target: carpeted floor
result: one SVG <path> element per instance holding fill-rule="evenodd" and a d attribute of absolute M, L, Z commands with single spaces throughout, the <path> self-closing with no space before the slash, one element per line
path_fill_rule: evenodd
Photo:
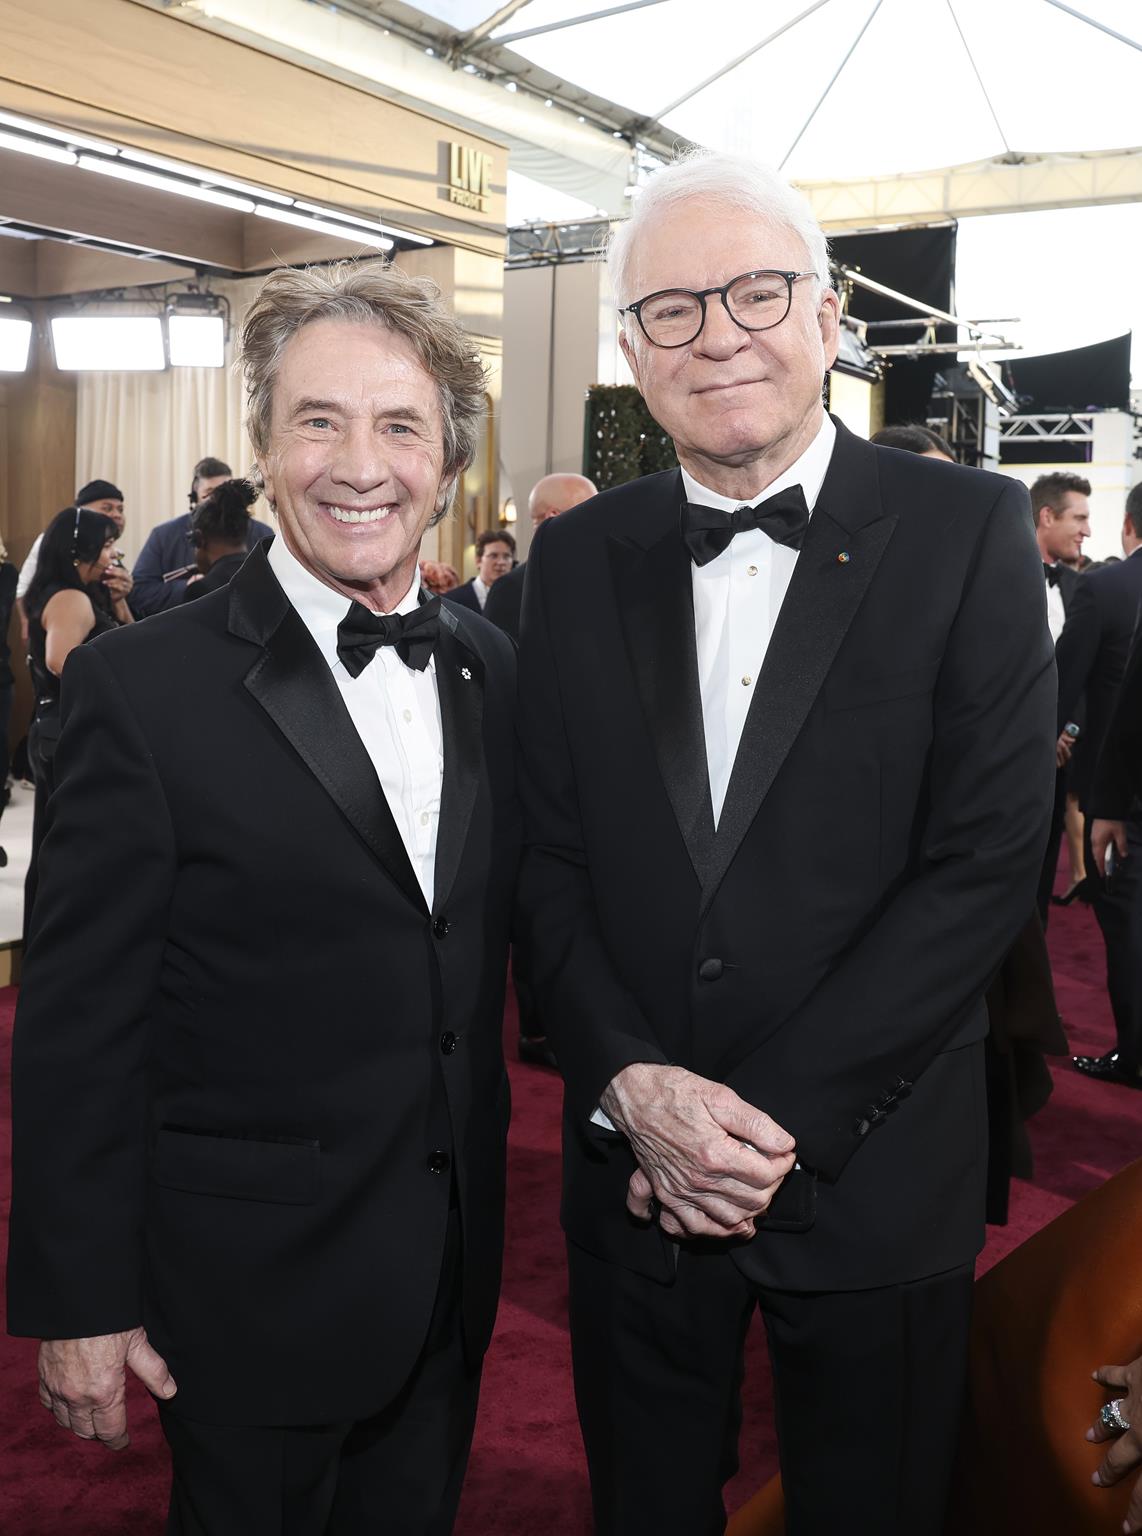
<path fill-rule="evenodd" d="M 485 1374 L 480 1418 L 456 1536 L 519 1536 L 539 1530 L 554 1536 L 588 1536 L 590 1525 L 585 1472 L 571 1392 L 562 1245 L 557 1225 L 559 1085 L 553 1073 L 520 1066 L 509 1052 L 514 1097 L 504 1289 L 496 1333 Z M 8 1536 L 152 1536 L 162 1531 L 166 1473 L 162 1445 L 149 1399 L 139 1390 L 132 1391 L 132 1447 L 118 1456 L 58 1432 L 37 1403 L 34 1381 L 34 1346 L 27 1341 L 0 1339 L 0 1530 Z M 1142 1152 L 1142 1094 L 1092 1084 L 1058 1061 L 1055 1096 L 1031 1127 L 1037 1164 L 1034 1182 L 1015 1185 L 1009 1227 L 992 1231 L 980 1268 L 995 1262 L 1043 1224 Z M 1075 907 L 1055 913 L 1049 935 L 1060 1006 L 1074 1050 L 1100 1052 L 1111 1045 L 1109 1013 L 1102 984 L 1102 944 L 1089 910 Z M 768 1375 L 759 1328 L 751 1337 L 740 1472 L 728 1491 L 731 1508 L 741 1503 L 776 1469 L 776 1452 L 768 1403 Z M 15 993 L 0 990 L 0 1052 L 5 1067 Z M 8 1175 L 6 1128 L 0 1146 L 0 1184 L 5 1218 Z M 505 1043 L 514 1039 L 514 1009 L 505 1020 Z"/>

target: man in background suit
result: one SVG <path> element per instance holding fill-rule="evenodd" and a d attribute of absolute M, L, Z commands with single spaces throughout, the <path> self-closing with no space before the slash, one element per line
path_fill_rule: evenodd
<path fill-rule="evenodd" d="M 1129 491 L 1121 536 L 1125 560 L 1085 574 L 1077 586 L 1057 648 L 1060 728 L 1072 717 L 1079 700 L 1086 698 L 1086 717 L 1081 743 L 1089 763 L 1096 764 L 1111 724 L 1142 608 L 1142 484 Z M 1080 785 L 1082 810 L 1108 820 L 1108 811 L 1119 814 L 1125 825 L 1126 858 L 1116 852 L 1110 868 L 1092 851 L 1087 833 L 1087 874 L 1094 879 L 1094 909 L 1106 946 L 1108 988 L 1117 1036 L 1115 1049 L 1099 1057 L 1075 1056 L 1074 1066 L 1089 1077 L 1136 1088 L 1142 1087 L 1142 821 L 1137 805 L 1118 803 L 1111 806 L 1092 804 L 1090 780 Z"/>
<path fill-rule="evenodd" d="M 514 536 L 506 531 L 490 529 L 481 531 L 477 536 L 475 545 L 477 568 L 475 577 L 446 594 L 448 602 L 462 606 L 476 613 L 482 613 L 493 586 L 512 569 L 516 549 Z"/>
<path fill-rule="evenodd" d="M 428 285 L 389 268 L 344 266 L 271 274 L 246 318 L 243 337 L 251 438 L 281 536 L 257 548 L 227 588 L 74 653 L 63 676 L 65 722 L 14 1045 L 14 1172 L 8 1313 L 11 1330 L 40 1338 L 40 1400 L 62 1426 L 116 1448 L 127 1443 L 123 1388 L 128 1366 L 158 1398 L 174 1467 L 170 1536 L 363 1536 L 381 1529 L 435 1536 L 451 1531 L 498 1294 L 508 1094 L 500 1043 L 508 926 L 518 838 L 513 789 L 514 650 L 491 625 L 421 599 L 416 563 L 425 526 L 444 514 L 479 441 L 485 384 L 474 346 Z M 93 890 L 115 890 L 114 910 L 90 899 Z"/>
<path fill-rule="evenodd" d="M 540 528 L 529 560 L 520 661 L 520 730 L 526 831 L 519 904 L 530 926 L 536 991 L 565 1079 L 565 1198 L 575 1382 L 599 1535 L 711 1536 L 725 1528 L 721 1486 L 735 1469 L 742 1345 L 755 1306 L 768 1325 L 789 1536 L 939 1536 L 963 1390 L 973 1259 L 982 1244 L 986 1149 L 982 993 L 1030 909 L 1046 836 L 1053 769 L 1055 678 L 1025 489 L 1012 480 L 867 445 L 822 412 L 820 392 L 837 347 L 839 303 L 830 285 L 825 240 L 802 197 L 770 171 L 731 156 L 698 156 L 659 172 L 641 193 L 609 256 L 626 355 L 653 416 L 672 437 L 682 468 L 611 490 Z"/>
<path fill-rule="evenodd" d="M 1077 569 L 1083 543 L 1090 533 L 1089 481 L 1075 474 L 1059 471 L 1039 476 L 1030 488 L 1032 515 L 1044 573 L 1048 626 L 1056 645 L 1063 630 L 1070 603 L 1079 580 Z M 1074 743 L 1072 736 L 1061 732 L 1057 749 L 1057 771 L 1050 835 L 1040 875 L 1037 904 L 1043 927 L 1047 927 L 1051 898 L 1065 823 L 1070 763 Z M 1074 706 L 1081 714 L 1081 698 Z"/>
<path fill-rule="evenodd" d="M 533 533 L 547 520 L 597 495 L 597 487 L 586 476 L 570 473 L 553 473 L 540 479 L 530 493 L 528 507 Z M 497 581 L 489 593 L 484 611 L 486 617 L 507 633 L 518 643 L 526 563 L 522 562 Z"/>

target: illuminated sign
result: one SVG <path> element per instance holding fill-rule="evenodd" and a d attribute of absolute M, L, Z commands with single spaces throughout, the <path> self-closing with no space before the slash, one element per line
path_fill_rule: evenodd
<path fill-rule="evenodd" d="M 453 204 L 487 214 L 493 156 L 454 142 L 449 145 L 449 199 Z"/>

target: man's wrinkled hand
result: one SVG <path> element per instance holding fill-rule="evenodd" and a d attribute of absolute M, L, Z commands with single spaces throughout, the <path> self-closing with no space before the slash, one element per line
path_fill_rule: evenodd
<path fill-rule="evenodd" d="M 637 1062 L 619 1072 L 602 1095 L 602 1107 L 616 1128 L 628 1137 L 639 1165 L 628 1186 L 627 1207 L 637 1218 L 650 1219 L 657 1200 L 661 1230 L 674 1237 L 749 1237 L 795 1160 L 794 1139 L 763 1112 L 740 1098 L 731 1088 L 679 1068 Z"/>
<path fill-rule="evenodd" d="M 130 1368 L 154 1396 L 166 1400 L 178 1390 L 165 1362 L 150 1345 L 142 1326 L 131 1331 L 87 1338 L 42 1341 L 38 1356 L 40 1400 L 60 1425 L 84 1439 L 96 1439 L 114 1451 L 128 1446 L 125 1385 L 126 1368 Z"/>
<path fill-rule="evenodd" d="M 1142 1466 L 1142 1356 L 1129 1365 L 1102 1367 L 1094 1373 L 1094 1380 L 1107 1389 L 1113 1399 L 1122 1399 L 1120 1413 L 1131 1427 L 1121 1433 L 1104 1426 L 1099 1416 L 1085 1437 L 1094 1443 L 1113 1442 L 1098 1470 L 1093 1474 L 1092 1481 L 1102 1487 L 1116 1486 L 1129 1474 Z M 1133 1533 L 1142 1531 L 1142 1477 L 1138 1477 L 1128 1507 L 1124 1530 Z"/>

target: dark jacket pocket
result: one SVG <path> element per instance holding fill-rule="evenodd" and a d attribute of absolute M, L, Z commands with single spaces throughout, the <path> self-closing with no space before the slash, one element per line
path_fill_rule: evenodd
<path fill-rule="evenodd" d="M 829 711 L 853 709 L 877 703 L 888 702 L 930 692 L 934 687 L 939 671 L 939 663 L 932 663 L 922 667 L 865 678 L 835 679 L 826 684 L 826 700 Z"/>
<path fill-rule="evenodd" d="M 266 1141 L 165 1127 L 158 1132 L 151 1173 L 158 1184 L 166 1188 L 219 1197 L 296 1205 L 313 1204 L 318 1198 L 320 1178 L 320 1144 L 316 1141 Z"/>

